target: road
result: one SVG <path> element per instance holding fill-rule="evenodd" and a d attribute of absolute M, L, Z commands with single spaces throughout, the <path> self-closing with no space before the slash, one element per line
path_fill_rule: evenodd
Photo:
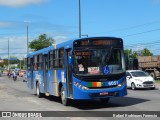
<path fill-rule="evenodd" d="M 154 90 L 147 90 L 142 89 L 133 91 L 129 89 L 128 91 L 128 95 L 126 97 L 116 98 L 112 98 L 108 104 L 103 104 L 98 101 L 72 101 L 71 105 L 69 106 L 63 106 L 61 103 L 59 98 L 51 96 L 49 97 L 45 97 L 39 98 L 35 95 L 35 91 L 31 91 L 27 86 L 26 82 L 22 82 L 22 78 L 18 77 L 17 81 L 13 81 L 12 78 L 8 78 L 7 76 L 3 75 L 0 79 L 0 111 L 63 111 L 61 112 L 68 111 L 79 111 L 83 112 L 90 111 L 160 111 L 160 91 L 159 87 Z M 72 117 L 66 117 L 64 118 L 71 119 L 72 119 Z M 77 117 L 76 117 L 77 120 L 81 118 Z M 98 119 L 94 117 L 93 119 Z M 102 117 L 101 119 L 106 119 Z"/>

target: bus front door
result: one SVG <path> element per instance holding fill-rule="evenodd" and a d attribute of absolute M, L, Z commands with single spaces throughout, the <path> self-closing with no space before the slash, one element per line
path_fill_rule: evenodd
<path fill-rule="evenodd" d="M 71 49 L 67 49 L 66 52 L 66 57 L 67 55 L 66 59 L 67 63 L 66 61 L 66 79 L 67 89 L 67 93 L 68 97 L 72 97 L 71 98 L 73 97 L 73 93 L 72 82 L 72 65 L 69 64 L 69 60 Z"/>
<path fill-rule="evenodd" d="M 44 63 L 43 61 L 44 65 L 43 67 L 44 73 L 43 72 L 44 76 L 43 74 L 44 85 L 44 92 L 46 95 L 47 96 L 48 96 L 47 91 L 47 79 L 48 65 L 48 57 L 45 53 L 45 55 L 43 55 L 43 59 Z"/>

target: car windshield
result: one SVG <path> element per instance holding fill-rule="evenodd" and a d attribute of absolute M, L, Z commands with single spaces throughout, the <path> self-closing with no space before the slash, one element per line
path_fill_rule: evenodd
<path fill-rule="evenodd" d="M 148 75 L 146 74 L 142 71 L 135 71 L 130 73 L 133 75 L 131 76 L 136 77 L 144 77 Z"/>
<path fill-rule="evenodd" d="M 100 75 L 115 74 L 124 72 L 125 70 L 124 58 L 123 51 L 119 49 L 111 49 L 107 48 L 109 49 L 99 49 L 83 51 L 74 51 L 74 73 L 78 75 Z"/>

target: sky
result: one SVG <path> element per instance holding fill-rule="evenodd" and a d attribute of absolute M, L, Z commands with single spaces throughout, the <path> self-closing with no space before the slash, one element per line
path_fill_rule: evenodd
<path fill-rule="evenodd" d="M 40 35 L 44 33 L 49 37 L 51 37 L 58 43 L 68 40 L 78 38 L 79 36 L 78 0 L 0 0 L 0 58 L 8 58 L 8 48 L 9 50 L 9 56 L 16 56 L 22 59 L 26 55 L 27 49 L 27 23 L 28 25 L 28 30 L 29 42 L 35 39 Z M 160 0 L 80 0 L 81 4 L 81 29 L 82 37 L 86 37 L 87 35 L 90 37 L 100 36 L 119 37 L 123 39 L 125 49 L 131 49 L 134 51 L 138 51 L 147 48 L 155 55 L 160 55 Z"/>

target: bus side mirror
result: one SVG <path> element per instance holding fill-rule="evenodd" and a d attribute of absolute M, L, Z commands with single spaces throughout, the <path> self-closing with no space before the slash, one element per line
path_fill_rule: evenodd
<path fill-rule="evenodd" d="M 72 57 L 70 56 L 69 55 L 68 62 L 70 65 L 71 65 L 73 61 Z"/>

